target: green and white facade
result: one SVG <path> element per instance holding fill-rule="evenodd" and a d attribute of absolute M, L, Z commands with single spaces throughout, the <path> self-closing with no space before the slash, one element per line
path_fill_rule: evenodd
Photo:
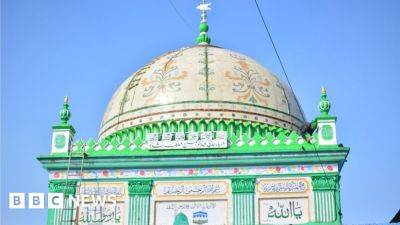
<path fill-rule="evenodd" d="M 336 117 L 329 114 L 331 105 L 323 88 L 319 105 L 320 115 L 308 123 L 293 92 L 273 74 L 251 58 L 236 52 L 210 45 L 204 7 L 197 45 L 169 52 L 152 60 L 122 83 L 111 99 L 104 116 L 98 138 L 85 141 L 74 139 L 75 130 L 69 121 L 71 115 L 67 98 L 60 113 L 61 123 L 54 126 L 51 153 L 37 157 L 49 174 L 49 192 L 73 194 L 92 193 L 117 193 L 117 206 L 100 208 L 81 207 L 75 210 L 49 209 L 47 225 L 76 224 L 76 222 L 65 222 L 61 217 L 72 218 L 78 215 L 78 224 L 96 224 L 111 225 L 118 224 L 141 225 L 250 225 L 273 224 L 341 224 L 340 173 L 349 151 L 348 147 L 338 144 L 336 136 Z"/>

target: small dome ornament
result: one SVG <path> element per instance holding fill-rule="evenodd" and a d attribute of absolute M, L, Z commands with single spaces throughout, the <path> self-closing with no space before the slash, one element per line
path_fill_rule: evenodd
<path fill-rule="evenodd" d="M 71 114 L 69 108 L 68 100 L 68 96 L 65 96 L 64 99 L 63 107 L 60 111 L 59 113 L 60 119 L 61 126 L 62 125 L 68 125 L 68 122 L 71 116 Z"/>
<path fill-rule="evenodd" d="M 328 116 L 330 111 L 331 105 L 328 99 L 327 100 L 327 95 L 325 87 L 322 87 L 321 90 L 321 98 L 318 106 L 319 110 L 323 116 Z"/>
<path fill-rule="evenodd" d="M 197 44 L 202 45 L 208 45 L 211 43 L 211 39 L 208 35 L 207 33 L 209 28 L 206 18 L 207 18 L 207 12 L 205 12 L 212 9 L 210 7 L 211 3 L 206 3 L 205 0 L 202 0 L 202 4 L 201 4 L 195 8 L 199 9 L 201 12 L 201 22 L 199 26 L 199 29 L 200 33 L 196 40 Z"/>

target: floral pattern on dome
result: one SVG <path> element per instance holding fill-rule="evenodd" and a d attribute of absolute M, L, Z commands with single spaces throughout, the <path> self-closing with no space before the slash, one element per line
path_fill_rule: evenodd
<path fill-rule="evenodd" d="M 178 67 L 175 64 L 175 59 L 170 59 L 165 63 L 161 69 L 156 69 L 152 74 L 149 80 L 146 76 L 141 80 L 141 84 L 145 87 L 142 97 L 146 99 L 146 103 L 153 102 L 167 103 L 173 101 L 174 97 L 168 94 L 172 92 L 177 92 L 181 91 L 181 80 L 185 79 L 188 75 L 188 71 L 180 71 Z"/>
<path fill-rule="evenodd" d="M 203 77 L 204 81 L 203 80 L 198 88 L 198 90 L 204 93 L 205 93 L 206 100 L 209 100 L 209 93 L 216 90 L 217 88 L 216 84 L 209 82 L 209 77 L 215 75 L 214 71 L 213 66 L 214 61 L 209 59 L 213 54 L 206 49 L 208 48 L 204 48 L 204 51 L 200 52 L 199 54 L 200 58 L 198 62 L 201 66 L 197 74 Z"/>
<path fill-rule="evenodd" d="M 253 104 L 259 103 L 263 103 L 263 105 L 269 105 L 267 100 L 270 96 L 268 89 L 270 83 L 265 76 L 261 76 L 257 70 L 250 68 L 248 63 L 245 60 L 241 59 L 236 63 L 238 64 L 233 67 L 232 71 L 227 71 L 225 74 L 226 77 L 231 80 L 234 81 L 232 89 L 235 92 L 240 94 L 236 96 L 237 101 L 245 100 L 250 102 Z"/>
<path fill-rule="evenodd" d="M 284 128 L 290 128 L 300 131 L 307 125 L 300 107 L 292 91 L 273 74 L 253 59 L 236 52 L 213 46 L 194 46 L 173 51 L 156 58 L 148 63 L 124 82 L 111 99 L 103 119 L 100 131 L 100 139 L 123 129 L 148 123 L 161 122 L 167 120 L 211 119 L 218 118 L 225 120 L 241 120 L 265 123 Z"/>

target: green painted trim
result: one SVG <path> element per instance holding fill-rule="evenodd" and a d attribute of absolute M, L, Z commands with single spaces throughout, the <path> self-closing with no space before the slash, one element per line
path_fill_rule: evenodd
<path fill-rule="evenodd" d="M 315 191 L 314 193 L 315 219 L 316 222 L 333 222 L 337 220 L 335 208 L 336 210 L 335 202 L 334 191 Z"/>
<path fill-rule="evenodd" d="M 59 210 L 61 211 L 58 217 L 56 217 L 56 220 L 60 222 L 56 223 L 56 225 L 60 225 L 58 224 L 64 225 L 73 225 L 73 222 L 65 222 L 68 221 L 72 221 L 77 216 L 77 212 L 74 210 L 64 210 L 64 212 L 63 213 L 63 209 Z M 69 202 L 70 201 L 64 201 L 64 209 L 72 209 L 74 208 L 74 204 Z M 62 218 L 63 217 L 65 218 Z"/>
<path fill-rule="evenodd" d="M 165 121 L 161 123 L 156 123 L 124 129 L 112 134 L 105 138 L 97 141 L 90 139 L 87 141 L 80 140 L 74 143 L 72 148 L 72 152 L 80 152 L 84 151 L 89 156 L 109 156 L 113 155 L 122 156 L 143 156 L 176 155 L 225 154 L 275 152 L 297 152 L 321 150 L 327 151 L 342 150 L 347 150 L 349 149 L 340 145 L 318 146 L 318 133 L 314 132 L 312 135 L 307 133 L 301 135 L 294 131 L 270 125 L 250 122 L 236 121 L 212 120 L 208 121 L 204 120 L 181 121 Z M 148 133 L 156 133 L 161 134 L 165 132 L 200 132 L 207 131 L 215 132 L 218 131 L 227 131 L 228 149 L 208 149 L 176 150 L 172 149 L 164 150 L 152 150 L 146 149 L 146 137 Z M 52 153 L 56 155 L 60 156 L 64 153 Z"/>
<path fill-rule="evenodd" d="M 335 116 L 325 115 L 321 115 L 317 117 L 316 116 L 315 121 L 320 122 L 322 122 L 328 120 L 334 120 L 335 123 L 337 121 L 337 117 Z"/>
<path fill-rule="evenodd" d="M 289 146 L 283 142 L 289 138 L 292 139 L 290 145 L 303 145 L 297 143 L 297 138 L 303 138 L 306 145 L 309 141 L 306 140 L 307 136 L 311 137 L 311 135 L 306 133 L 302 135 L 287 128 L 282 128 L 278 126 L 253 122 L 248 122 L 240 120 L 236 120 L 212 119 L 208 120 L 202 119 L 197 120 L 193 119 L 185 120 L 181 119 L 178 121 L 172 120 L 168 120 L 161 122 L 155 122 L 126 128 L 113 133 L 102 139 L 97 141 L 90 139 L 86 144 L 90 147 L 97 143 L 103 145 L 112 144 L 113 139 L 117 138 L 118 143 L 125 144 L 126 140 L 140 144 L 145 141 L 146 133 L 181 132 L 219 131 L 228 131 L 228 138 L 233 142 L 231 146 L 233 146 L 238 139 L 244 139 L 244 141 L 248 141 L 253 138 L 260 142 L 262 140 L 267 138 L 269 142 L 268 145 L 274 146 L 271 142 L 277 139 L 280 141 L 280 145 L 284 144 L 285 146 Z M 75 145 L 83 145 L 84 141 L 78 141 Z"/>
<path fill-rule="evenodd" d="M 314 191 L 329 190 L 336 190 L 338 187 L 338 177 L 336 176 L 327 176 L 323 175 L 325 176 L 312 176 L 312 183 L 313 189 Z"/>
<path fill-rule="evenodd" d="M 63 193 L 66 195 L 74 195 L 76 191 L 76 187 L 77 181 L 71 180 L 68 181 L 68 185 L 67 182 L 64 180 L 59 180 L 61 181 L 55 180 L 51 180 L 50 182 L 49 180 L 48 188 L 50 192 L 55 193 Z"/>
<path fill-rule="evenodd" d="M 254 198 L 254 194 L 252 193 L 239 193 L 237 194 L 233 194 L 232 198 L 233 200 L 233 225 L 248 225 L 255 224 L 255 211 Z"/>
<path fill-rule="evenodd" d="M 164 157 L 157 157 L 153 158 L 147 157 L 122 156 L 104 157 L 89 157 L 85 160 L 84 167 L 85 169 L 122 168 L 159 168 L 202 167 L 211 166 L 215 167 L 220 166 L 241 166 L 272 165 L 280 164 L 284 165 L 289 164 L 308 164 L 312 163 L 317 164 L 321 162 L 324 163 L 339 163 L 344 162 L 347 156 L 347 152 L 337 152 L 334 156 L 332 152 L 327 153 L 319 152 L 319 158 L 315 153 L 279 154 L 258 154 L 260 155 L 247 154 L 249 155 L 241 154 L 235 157 L 224 154 L 214 157 L 206 154 L 203 158 L 199 157 L 182 158 Z M 68 159 L 65 157 L 53 157 L 38 157 L 39 161 L 42 163 L 43 167 L 49 170 L 66 169 L 68 166 Z M 75 157 L 72 161 L 76 161 L 80 160 L 79 157 Z M 78 169 L 78 167 L 71 166 L 71 169 Z"/>
<path fill-rule="evenodd" d="M 47 212 L 47 223 L 45 224 L 50 225 L 57 225 L 54 223 L 55 215 L 55 211 L 58 209 L 53 209 L 49 208 Z"/>
<path fill-rule="evenodd" d="M 209 76 L 208 59 L 208 51 L 207 47 L 204 48 L 205 60 L 205 66 L 204 64 L 205 76 L 206 80 L 205 81 L 206 86 L 205 90 L 206 94 L 206 101 L 209 101 Z"/>
<path fill-rule="evenodd" d="M 211 156 L 220 156 L 251 155 L 268 155 L 297 154 L 312 154 L 327 153 L 329 152 L 333 154 L 340 152 L 341 153 L 348 153 L 350 149 L 346 148 L 322 148 L 322 146 L 316 150 L 312 148 L 286 149 L 282 147 L 278 147 L 269 149 L 266 147 L 262 148 L 260 147 L 252 149 L 243 149 L 239 150 L 231 149 L 224 149 L 202 150 L 170 150 L 158 151 L 136 150 L 121 150 L 113 152 L 106 152 L 103 154 L 88 154 L 88 158 L 96 158 L 119 157 L 129 157 L 148 158 L 157 157 L 155 158 L 166 157 L 174 157 L 185 156 L 189 158 L 193 157 L 204 156 L 208 155 Z M 38 157 L 39 160 L 49 158 L 57 159 L 68 158 L 68 153 L 53 153 L 49 155 L 42 155 Z M 75 158 L 78 158 L 81 152 L 77 150 Z"/>
<path fill-rule="evenodd" d="M 337 177 L 337 188 L 335 192 L 335 208 L 337 215 L 337 221 L 341 223 L 342 223 L 342 212 L 341 208 L 340 191 L 340 174 L 338 174 Z"/>
<path fill-rule="evenodd" d="M 126 154 L 122 153 L 109 155 L 89 155 L 84 159 L 92 160 L 103 159 L 107 162 L 107 159 L 120 159 L 124 160 L 129 159 L 145 160 L 146 159 L 155 160 L 164 158 L 170 160 L 175 158 L 180 160 L 184 159 L 189 160 L 193 159 L 198 160 L 203 158 L 214 159 L 222 158 L 227 159 L 233 159 L 246 157 L 249 158 L 273 158 L 277 162 L 281 162 L 281 157 L 296 158 L 303 159 L 300 157 L 317 157 L 317 155 L 324 157 L 334 157 L 339 156 L 346 157 L 349 152 L 349 148 L 340 148 L 333 150 L 327 150 L 303 149 L 303 151 L 290 151 L 282 149 L 277 149 L 269 151 L 262 149 L 242 151 L 234 151 L 227 149 L 204 150 L 200 150 L 158 151 L 157 154 L 149 154 L 145 155 L 139 154 Z M 58 154 L 42 155 L 36 158 L 40 161 L 45 160 L 64 160 L 69 158 L 68 153 L 56 153 Z M 81 154 L 72 155 L 72 159 L 81 159 Z M 81 153 L 80 151 L 75 153 Z"/>
<path fill-rule="evenodd" d="M 63 210 L 72 208 L 66 198 L 64 198 L 64 204 L 63 209 L 48 209 L 47 225 L 56 225 L 63 224 L 68 225 L 73 223 L 69 222 L 63 222 L 63 218 L 61 217 L 64 217 L 64 221 L 71 220 L 72 220 L 74 213 L 74 211 L 68 210 Z M 75 195 L 77 182 L 76 180 L 68 180 L 68 184 L 65 180 L 50 180 L 48 186 L 49 192 L 54 193 L 64 193 L 64 196 Z"/>
<path fill-rule="evenodd" d="M 232 193 L 254 193 L 255 189 L 255 178 L 253 177 L 248 177 L 244 178 L 232 178 L 231 181 Z"/>
<path fill-rule="evenodd" d="M 148 195 L 136 195 L 134 196 L 130 196 L 129 212 L 128 223 L 130 225 L 149 225 L 150 223 L 150 196 Z"/>
<path fill-rule="evenodd" d="M 75 134 L 75 132 L 76 132 L 73 126 L 71 125 L 54 125 L 53 127 L 52 125 L 52 129 L 53 131 L 60 130 L 69 130 L 73 133 L 71 134 Z"/>
<path fill-rule="evenodd" d="M 334 175 L 326 174 L 321 174 L 317 175 L 311 175 L 314 194 L 315 210 L 315 216 L 316 222 L 323 223 L 336 223 L 341 224 L 341 216 L 340 197 L 339 190 L 340 192 L 339 182 L 340 178 L 339 174 Z"/>
<path fill-rule="evenodd" d="M 151 179 L 136 179 L 134 180 L 129 180 L 128 185 L 129 196 L 130 195 L 150 195 L 152 190 L 153 182 Z"/>

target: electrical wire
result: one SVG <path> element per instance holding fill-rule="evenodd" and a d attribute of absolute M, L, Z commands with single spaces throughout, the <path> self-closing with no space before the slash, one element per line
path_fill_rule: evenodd
<path fill-rule="evenodd" d="M 171 6 L 174 10 L 175 12 L 182 21 L 192 32 L 196 33 L 196 31 L 188 22 L 179 11 L 175 5 L 172 0 L 168 0 Z"/>
<path fill-rule="evenodd" d="M 317 150 L 314 142 L 311 142 L 311 139 L 310 141 L 313 147 L 315 154 L 316 155 L 321 167 L 323 171 L 324 176 L 326 181 L 328 181 L 328 180 L 328 176 L 326 172 L 321 159 L 319 154 Z M 328 184 L 330 188 L 331 189 L 335 189 L 334 185 L 333 187 L 332 187 L 329 182 L 328 183 Z"/>
<path fill-rule="evenodd" d="M 273 40 L 271 33 L 268 27 L 265 19 L 262 13 L 257 0 L 254 0 L 255 4 L 266 31 L 275 53 L 277 57 L 281 67 L 286 79 L 289 86 L 293 94 L 293 89 L 282 60 L 280 56 L 274 41 Z M 320 165 L 323 171 L 324 176 L 326 180 L 328 180 L 328 176 L 325 170 L 324 166 L 314 143 L 312 143 L 313 147 L 314 147 L 314 151 L 316 155 Z M 300 108 L 300 106 L 295 95 L 294 96 L 295 100 L 299 106 Z M 289 113 L 290 116 L 290 107 L 288 103 Z"/>
<path fill-rule="evenodd" d="M 262 13 L 257 0 L 254 0 L 254 1 L 260 17 L 263 23 L 265 29 L 268 35 L 270 41 L 274 50 L 275 54 L 277 57 L 280 65 L 285 76 L 287 82 L 289 86 L 292 93 L 294 93 L 293 88 L 291 84 L 290 80 L 287 74 L 285 67 L 281 58 L 278 51 L 274 41 L 273 40 L 272 35 L 268 27 L 265 19 Z M 287 101 L 288 107 L 288 111 L 290 118 L 291 125 L 294 125 L 292 121 L 291 111 L 290 107 L 290 103 L 288 97 L 287 97 L 285 92 L 283 88 L 283 90 L 284 94 Z M 302 111 L 301 107 L 298 101 L 296 96 L 293 94 L 295 100 L 301 111 Z"/>
<path fill-rule="evenodd" d="M 273 47 L 275 53 L 277 57 L 284 74 L 292 92 L 293 92 L 293 89 L 291 83 L 289 79 L 285 68 L 281 58 L 279 54 L 276 46 L 274 42 L 270 31 L 267 25 L 266 20 L 265 20 L 263 15 L 261 11 L 257 0 L 254 0 L 255 3 L 259 14 L 262 21 L 265 29 L 266 29 L 268 35 L 271 43 Z"/>

